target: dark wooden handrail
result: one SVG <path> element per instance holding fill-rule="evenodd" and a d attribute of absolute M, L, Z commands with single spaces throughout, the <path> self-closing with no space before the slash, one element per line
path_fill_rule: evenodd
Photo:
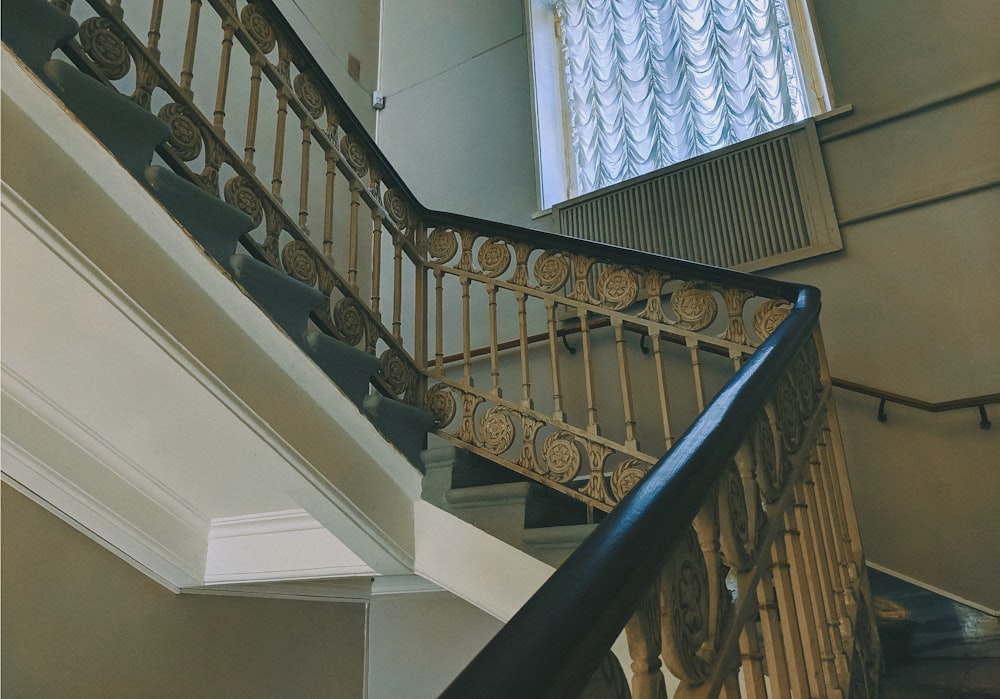
<path fill-rule="evenodd" d="M 772 390 L 815 325 L 820 307 L 818 290 L 801 286 L 793 311 L 723 389 L 675 446 L 550 578 L 440 696 L 448 699 L 530 697 L 571 697 L 579 694 L 666 562 L 712 486 L 735 453 Z"/>

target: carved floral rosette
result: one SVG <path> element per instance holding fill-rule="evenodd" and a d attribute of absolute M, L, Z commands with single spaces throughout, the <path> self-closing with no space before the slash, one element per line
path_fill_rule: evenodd
<path fill-rule="evenodd" d="M 131 68 L 131 57 L 125 41 L 116 25 L 111 19 L 91 17 L 81 23 L 79 29 L 79 38 L 84 50 L 94 63 L 108 80 L 117 80 L 126 76 Z"/>
<path fill-rule="evenodd" d="M 194 160 L 202 153 L 202 137 L 198 126 L 189 109 L 183 105 L 172 102 L 164 105 L 156 115 L 171 126 L 172 132 L 168 142 L 171 149 L 182 161 L 189 162 Z"/>

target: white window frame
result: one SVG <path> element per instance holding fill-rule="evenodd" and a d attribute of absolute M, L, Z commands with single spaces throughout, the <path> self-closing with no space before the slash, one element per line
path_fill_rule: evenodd
<path fill-rule="evenodd" d="M 533 94 L 533 124 L 535 147 L 539 215 L 543 215 L 555 205 L 584 194 L 573 191 L 571 130 L 569 110 L 565 99 L 566 87 L 553 0 L 525 0 L 525 14 L 528 40 L 530 77 Z M 808 103 L 810 116 L 816 118 L 833 110 L 834 100 L 811 0 L 787 0 L 789 16 Z"/>

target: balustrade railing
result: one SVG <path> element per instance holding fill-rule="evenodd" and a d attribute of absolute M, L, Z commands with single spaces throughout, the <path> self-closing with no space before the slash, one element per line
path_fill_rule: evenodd
<path fill-rule="evenodd" d="M 169 166 L 248 213 L 259 224 L 242 242 L 249 252 L 329 297 L 312 318 L 319 328 L 382 359 L 376 389 L 434 413 L 435 434 L 611 515 L 455 683 L 447 696 L 570 696 L 581 689 L 623 627 L 630 643 L 635 697 L 665 696 L 660 657 L 673 676 L 677 696 L 866 696 L 875 691 L 877 660 L 860 545 L 816 316 L 819 302 L 811 289 L 676 260 L 429 210 L 416 201 L 270 1 L 192 0 L 188 3 L 59 1 L 81 24 L 79 39 L 64 49 L 73 61 L 171 123 L 174 135 L 159 154 Z"/>

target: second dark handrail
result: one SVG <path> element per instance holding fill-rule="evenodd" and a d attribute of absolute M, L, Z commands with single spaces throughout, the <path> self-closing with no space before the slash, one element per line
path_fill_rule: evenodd
<path fill-rule="evenodd" d="M 831 384 L 835 387 L 876 398 L 880 400 L 877 416 L 878 422 L 886 422 L 888 418 L 885 408 L 887 402 L 895 403 L 927 412 L 936 413 L 968 408 L 978 408 L 980 416 L 979 427 L 985 430 L 991 428 L 992 424 L 989 420 L 985 406 L 1000 403 L 1000 393 L 989 394 L 939 402 L 929 402 L 838 378 L 834 377 Z"/>

